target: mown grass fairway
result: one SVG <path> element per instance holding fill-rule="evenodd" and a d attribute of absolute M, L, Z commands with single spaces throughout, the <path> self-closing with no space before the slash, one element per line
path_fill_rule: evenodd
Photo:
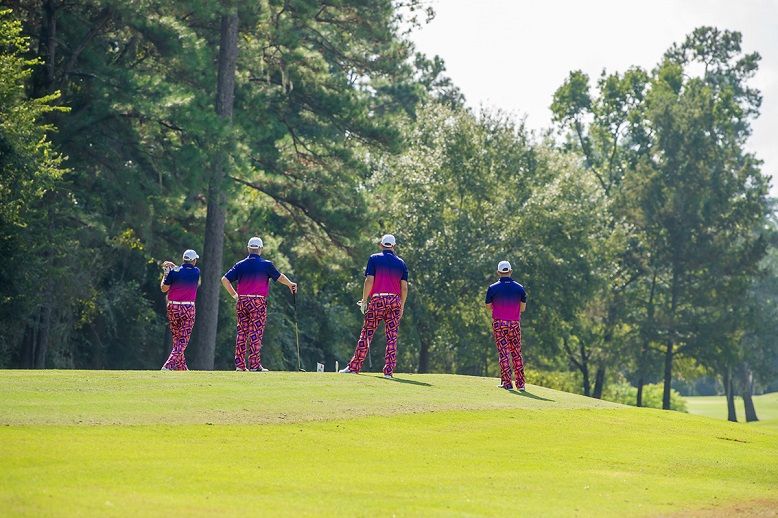
<path fill-rule="evenodd" d="M 726 398 L 723 396 L 700 396 L 698 397 L 686 397 L 687 408 L 690 413 L 720 419 L 727 419 L 727 411 Z M 749 423 L 749 426 L 754 426 L 771 428 L 778 432 L 778 392 L 774 392 L 753 397 L 754 403 L 759 421 L 753 423 Z M 736 396 L 735 401 L 737 416 L 739 422 L 745 422 L 745 410 L 743 404 L 742 398 Z"/>
<path fill-rule="evenodd" d="M 304 373 L 213 373 L 0 371 L 0 510 L 3 515 L 213 515 L 219 514 L 322 515 L 653 515 L 708 508 L 725 509 L 737 502 L 758 502 L 762 508 L 778 502 L 778 432 L 696 416 L 619 406 L 532 386 L 526 396 L 499 390 L 495 379 L 440 375 L 399 375 L 395 382 L 371 374 L 358 376 Z"/>

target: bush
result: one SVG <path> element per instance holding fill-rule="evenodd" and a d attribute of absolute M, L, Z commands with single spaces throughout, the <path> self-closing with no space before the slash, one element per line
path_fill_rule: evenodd
<path fill-rule="evenodd" d="M 536 385 L 557 390 L 578 394 L 582 393 L 582 385 L 579 374 L 575 372 L 553 371 L 537 371 L 533 369 L 525 369 L 525 375 L 527 382 Z"/>
<path fill-rule="evenodd" d="M 606 387 L 602 399 L 632 406 L 636 406 L 637 388 L 627 383 L 619 383 L 615 384 L 610 384 Z M 663 385 L 659 383 L 655 384 L 644 385 L 643 390 L 643 407 L 662 409 L 662 405 Z M 675 389 L 671 390 L 670 406 L 672 410 L 687 412 L 685 401 Z"/>

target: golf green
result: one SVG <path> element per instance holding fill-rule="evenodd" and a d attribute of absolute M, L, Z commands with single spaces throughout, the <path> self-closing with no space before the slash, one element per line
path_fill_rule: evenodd
<path fill-rule="evenodd" d="M 532 386 L 526 394 L 496 389 L 497 379 L 442 375 L 400 375 L 388 381 L 373 373 L 359 376 L 311 373 L 0 371 L 0 510 L 6 516 L 115 515 L 437 515 L 654 515 L 709 509 L 723 513 L 736 504 L 764 509 L 778 503 L 778 432 L 681 413 L 626 407 Z"/>

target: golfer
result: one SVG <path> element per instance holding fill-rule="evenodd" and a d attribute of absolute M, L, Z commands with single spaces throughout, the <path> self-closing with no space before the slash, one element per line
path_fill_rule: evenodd
<path fill-rule="evenodd" d="M 195 266 L 199 256 L 194 250 L 188 249 L 183 254 L 183 262 L 181 267 L 170 261 L 165 261 L 162 266 L 164 273 L 160 288 L 163 293 L 167 293 L 167 315 L 172 336 L 172 350 L 161 370 L 188 370 L 184 356 L 184 352 L 189 342 L 195 321 L 195 301 L 197 289 L 200 284 L 200 270 Z"/>
<path fill-rule="evenodd" d="M 384 378 L 392 378 L 396 365 L 396 358 L 398 330 L 408 292 L 408 270 L 404 261 L 396 256 L 394 249 L 396 242 L 394 235 L 386 234 L 379 240 L 382 252 L 370 256 L 366 267 L 362 298 L 358 303 L 364 316 L 364 324 L 353 356 L 346 368 L 339 371 L 343 373 L 359 373 L 361 369 L 375 331 L 382 319 L 385 323 L 386 344 Z"/>
<path fill-rule="evenodd" d="M 254 372 L 266 372 L 269 370 L 262 366 L 260 354 L 267 315 L 267 299 L 270 278 L 287 286 L 294 295 L 297 290 L 297 284 L 289 280 L 288 277 L 278 271 L 272 262 L 261 257 L 264 242 L 258 237 L 253 237 L 247 242 L 248 256 L 234 265 L 220 280 L 230 295 L 236 300 L 237 328 L 235 351 L 235 363 L 236 371 L 246 371 L 246 361 L 245 357 L 248 343 L 249 358 L 248 363 L 248 370 Z M 237 292 L 231 285 L 237 280 Z"/>
<path fill-rule="evenodd" d="M 487 306 L 491 311 L 493 321 L 492 325 L 494 338 L 498 353 L 501 376 L 501 382 L 500 387 L 509 390 L 513 389 L 509 357 L 512 357 L 513 366 L 516 382 L 516 387 L 520 392 L 525 390 L 524 368 L 521 349 L 521 330 L 520 326 L 521 314 L 525 310 L 527 297 L 524 287 L 512 279 L 512 269 L 509 261 L 500 261 L 497 268 L 499 280 L 488 288 L 485 301 Z"/>

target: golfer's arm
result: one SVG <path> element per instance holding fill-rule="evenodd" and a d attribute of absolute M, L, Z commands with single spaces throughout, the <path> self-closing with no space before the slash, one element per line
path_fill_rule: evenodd
<path fill-rule="evenodd" d="M 277 281 L 278 282 L 288 287 L 291 287 L 293 283 L 285 274 L 281 274 Z"/>
<path fill-rule="evenodd" d="M 372 289 L 374 281 L 374 276 L 370 275 L 367 275 L 364 282 L 362 300 L 366 302 L 369 298 L 370 293 Z"/>
<path fill-rule="evenodd" d="M 228 292 L 233 299 L 237 298 L 237 293 L 233 287 L 230 281 L 224 276 L 221 278 L 221 282 L 224 287 Z"/>
<path fill-rule="evenodd" d="M 493 307 L 492 303 L 486 303 L 485 306 L 489 312 L 491 312 L 493 308 Z"/>
<path fill-rule="evenodd" d="M 405 305 L 408 293 L 408 282 L 402 279 L 401 284 L 401 304 L 403 308 Z"/>
<path fill-rule="evenodd" d="M 520 305 L 520 311 L 523 313 L 525 311 L 526 307 L 526 302 L 521 302 Z"/>
<path fill-rule="evenodd" d="M 160 286 L 161 292 L 166 293 L 169 291 L 170 287 L 170 285 L 168 285 L 164 284 L 164 278 L 163 280 L 160 284 Z"/>

